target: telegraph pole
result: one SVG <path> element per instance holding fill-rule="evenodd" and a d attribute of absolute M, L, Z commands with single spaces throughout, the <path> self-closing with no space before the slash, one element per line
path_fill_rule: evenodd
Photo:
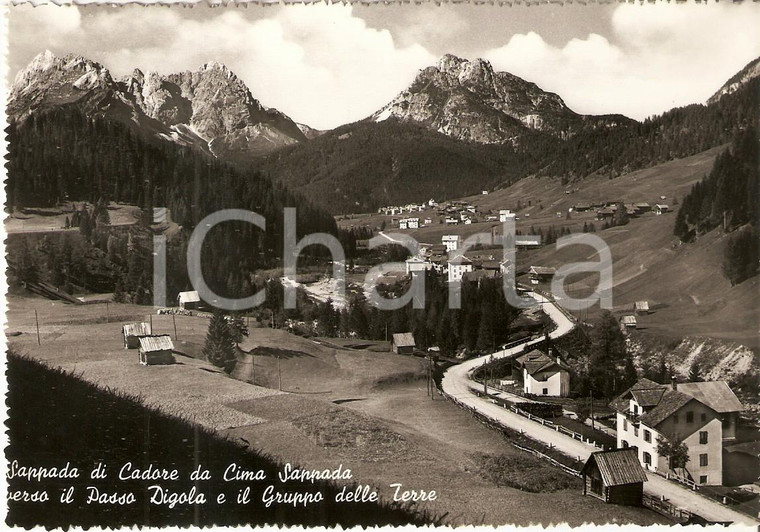
<path fill-rule="evenodd" d="M 175 340 L 177 340 L 178 336 L 177 335 L 176 321 L 176 317 L 175 314 L 172 314 L 173 327 L 174 329 Z"/>
<path fill-rule="evenodd" d="M 281 382 L 282 384 L 281 377 L 281 364 L 280 366 L 281 357 L 279 356 L 277 357 L 278 379 L 278 390 L 281 391 L 282 389 Z"/>
<path fill-rule="evenodd" d="M 38 345 L 41 345 L 40 336 L 39 326 L 38 315 L 36 308 L 35 311 L 35 315 L 36 329 Z"/>

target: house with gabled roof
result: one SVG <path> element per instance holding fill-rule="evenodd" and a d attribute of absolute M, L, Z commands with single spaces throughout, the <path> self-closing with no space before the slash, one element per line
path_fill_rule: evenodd
<path fill-rule="evenodd" d="M 569 368 L 558 355 L 554 355 L 550 347 L 547 354 L 537 348 L 515 359 L 514 365 L 517 369 L 522 371 L 523 393 L 546 396 L 565 397 L 569 396 L 570 386 Z"/>
<path fill-rule="evenodd" d="M 679 477 L 700 485 L 721 485 L 723 480 L 722 454 L 725 428 L 727 439 L 735 437 L 736 416 L 744 408 L 725 382 L 719 381 L 678 384 L 674 381 L 669 385 L 660 384 L 647 379 L 641 379 L 609 404 L 616 411 L 617 443 L 618 448 L 635 447 L 640 462 L 645 469 Z M 677 464 L 671 464 L 668 457 L 659 455 L 658 443 L 661 439 L 674 443 L 682 442 L 687 446 L 689 459 L 684 468 Z"/>

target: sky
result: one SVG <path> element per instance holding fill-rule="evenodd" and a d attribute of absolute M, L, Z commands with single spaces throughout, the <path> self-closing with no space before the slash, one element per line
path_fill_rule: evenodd
<path fill-rule="evenodd" d="M 166 73 L 195 69 L 212 59 L 225 64 L 243 80 L 260 103 L 281 110 L 295 120 L 323 130 L 359 120 L 379 109 L 411 83 L 419 70 L 434 64 L 446 52 L 470 59 L 485 58 L 499 71 L 509 71 L 561 96 L 574 111 L 589 114 L 621 113 L 639 120 L 681 105 L 703 102 L 729 78 L 760 53 L 760 3 L 748 1 L 738 5 L 731 2 L 562 5 L 500 6 L 466 4 L 328 5 L 288 5 L 208 8 L 205 4 L 191 8 L 176 6 L 43 6 L 19 5 L 10 7 L 8 64 L 10 80 L 38 53 L 48 48 L 57 55 L 75 53 L 102 63 L 117 78 L 138 69 Z"/>

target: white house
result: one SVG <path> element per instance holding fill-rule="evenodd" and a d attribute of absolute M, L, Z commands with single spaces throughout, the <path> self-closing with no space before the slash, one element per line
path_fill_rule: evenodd
<path fill-rule="evenodd" d="M 508 209 L 501 209 L 499 212 L 499 221 L 503 223 L 510 219 L 514 221 L 515 219 L 515 213 L 513 213 Z"/>
<path fill-rule="evenodd" d="M 553 356 L 550 348 L 548 354 L 536 349 L 516 358 L 516 364 L 522 371 L 524 393 L 544 396 L 567 397 L 570 390 L 569 368 L 564 364 L 559 356 Z"/>
<path fill-rule="evenodd" d="M 414 217 L 412 218 L 408 218 L 407 221 L 407 225 L 409 229 L 415 229 L 419 228 L 419 219 L 418 217 Z"/>
<path fill-rule="evenodd" d="M 721 485 L 723 480 L 723 442 L 735 439 L 736 419 L 743 406 L 725 382 L 718 381 L 678 384 L 674 381 L 669 385 L 659 384 L 647 379 L 641 379 L 617 398 L 610 404 L 616 412 L 617 444 L 619 448 L 635 447 L 641 464 L 646 469 L 686 479 L 701 485 Z M 687 446 L 689 459 L 683 467 L 671 467 L 668 457 L 658 454 L 658 440 L 681 442 Z"/>
<path fill-rule="evenodd" d="M 443 235 L 441 240 L 442 244 L 446 247 L 446 251 L 449 253 L 457 250 L 459 246 L 460 240 L 460 235 Z"/>
<path fill-rule="evenodd" d="M 414 272 L 423 272 L 432 269 L 432 263 L 426 261 L 420 258 L 416 257 L 412 257 L 405 261 L 406 267 L 406 274 L 409 275 Z"/>
<path fill-rule="evenodd" d="M 455 225 L 459 223 L 459 219 L 452 216 L 448 216 L 450 217 L 446 217 L 445 222 L 446 224 L 451 225 Z"/>
<path fill-rule="evenodd" d="M 660 215 L 665 213 L 669 211 L 669 206 L 665 204 L 656 204 L 654 208 L 654 211 L 656 215 Z"/>
<path fill-rule="evenodd" d="M 448 261 L 448 282 L 456 282 L 461 281 L 465 273 L 473 271 L 473 262 L 462 254 Z"/>

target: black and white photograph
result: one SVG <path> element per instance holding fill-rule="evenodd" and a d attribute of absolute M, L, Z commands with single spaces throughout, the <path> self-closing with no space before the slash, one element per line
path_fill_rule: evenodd
<path fill-rule="evenodd" d="M 515 0 L 304 2 L 75 3 L 17 2 L 2 6 L 4 130 L 4 392 L 3 524 L 12 529 L 145 529 L 368 527 L 585 527 L 619 525 L 625 530 L 678 526 L 747 532 L 760 529 L 760 1 L 662 0 L 616 2 Z"/>

